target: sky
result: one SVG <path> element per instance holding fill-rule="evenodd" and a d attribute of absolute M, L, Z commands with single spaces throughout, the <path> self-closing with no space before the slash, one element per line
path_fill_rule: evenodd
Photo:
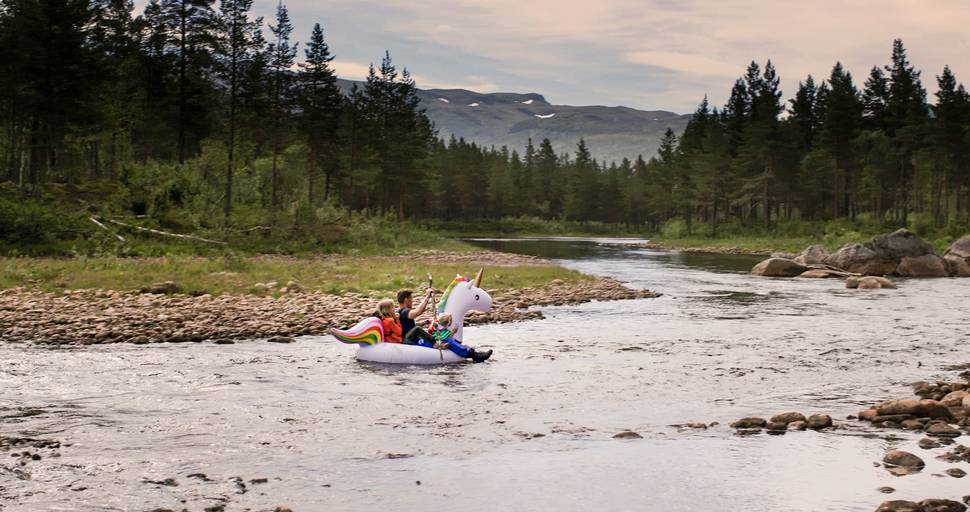
<path fill-rule="evenodd" d="M 342 78 L 362 79 L 370 62 L 377 62 L 388 49 L 396 65 L 409 68 L 421 88 L 463 88 L 481 92 L 535 92 L 560 105 L 622 105 L 636 108 L 669 110 L 680 113 L 692 112 L 706 93 L 714 105 L 724 105 L 733 82 L 753 59 L 762 64 L 771 58 L 781 77 L 785 99 L 792 97 L 799 81 L 809 74 L 826 78 L 837 60 L 848 68 L 860 89 L 872 66 L 888 64 L 893 38 L 902 38 L 930 93 L 936 90 L 936 77 L 948 63 L 961 81 L 970 79 L 970 3 L 966 0 L 711 0 L 287 0 L 297 39 L 305 41 L 314 22 L 319 22 L 334 53 L 336 69 Z M 253 9 L 271 19 L 277 0 L 255 0 Z"/>

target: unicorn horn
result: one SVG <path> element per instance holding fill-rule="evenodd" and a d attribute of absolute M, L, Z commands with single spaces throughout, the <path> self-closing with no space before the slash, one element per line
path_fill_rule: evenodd
<path fill-rule="evenodd" d="M 484 270 L 484 267 L 482 267 L 476 276 L 473 282 L 473 285 L 480 288 Z"/>

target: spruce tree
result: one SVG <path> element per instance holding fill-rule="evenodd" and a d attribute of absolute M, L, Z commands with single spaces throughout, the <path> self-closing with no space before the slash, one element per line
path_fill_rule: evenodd
<path fill-rule="evenodd" d="M 282 150 L 281 144 L 282 132 L 284 128 L 285 117 L 291 110 L 293 76 L 290 70 L 294 63 L 298 45 L 290 43 L 290 37 L 293 29 L 286 6 L 280 0 L 276 12 L 276 24 L 269 27 L 275 39 L 269 43 L 268 53 L 270 76 L 271 104 L 271 148 L 272 160 L 271 183 L 271 203 L 274 214 L 280 207 L 280 183 L 279 156 Z"/>
<path fill-rule="evenodd" d="M 315 203 L 314 186 L 316 170 L 321 168 L 324 173 L 324 186 L 323 199 L 327 200 L 339 169 L 338 154 L 338 134 L 343 102 L 343 97 L 338 87 L 336 74 L 329 64 L 334 59 L 324 38 L 323 30 L 318 22 L 314 27 L 305 50 L 305 62 L 301 64 L 299 97 L 301 101 L 302 119 L 301 125 L 307 141 L 309 155 L 307 168 L 308 176 L 308 200 L 311 205 Z"/>
<path fill-rule="evenodd" d="M 236 151 L 240 97 L 247 74 L 247 68 L 252 65 L 254 54 L 260 50 L 260 42 L 254 38 L 254 34 L 262 29 L 262 18 L 251 19 L 249 12 L 252 5 L 252 0 L 221 0 L 215 31 L 217 70 L 227 96 L 226 141 L 227 163 L 223 204 L 223 212 L 227 225 L 230 220 L 236 164 Z"/>

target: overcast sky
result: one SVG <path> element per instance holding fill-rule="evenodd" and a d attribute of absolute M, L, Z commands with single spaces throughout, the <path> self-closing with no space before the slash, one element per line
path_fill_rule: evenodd
<path fill-rule="evenodd" d="M 827 76 L 833 64 L 840 59 L 861 85 L 872 66 L 888 63 L 893 38 L 902 37 L 931 94 L 936 90 L 935 78 L 948 63 L 961 81 L 970 79 L 970 0 L 801 0 L 492 0 L 288 0 L 298 40 L 305 40 L 313 23 L 319 21 L 336 56 L 337 71 L 343 78 L 362 79 L 370 62 L 378 61 L 388 48 L 396 64 L 409 68 L 422 88 L 464 88 L 482 92 L 539 92 L 555 103 L 578 105 L 614 105 L 691 112 L 706 92 L 717 106 L 724 102 L 732 84 L 752 59 L 762 63 L 770 57 L 781 75 L 786 100 L 793 94 L 796 84 L 808 74 Z M 255 10 L 270 20 L 276 0 L 256 0 Z"/>

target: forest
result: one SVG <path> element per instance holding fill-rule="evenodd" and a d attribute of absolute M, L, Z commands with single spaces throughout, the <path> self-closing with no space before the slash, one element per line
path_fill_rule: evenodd
<path fill-rule="evenodd" d="M 413 77 L 386 53 L 361 85 L 341 92 L 332 63 L 334 54 L 319 23 L 299 42 L 286 6 L 280 2 L 272 21 L 254 16 L 250 0 L 151 0 L 140 14 L 129 0 L 4 0 L 0 8 L 0 246 L 16 248 L 95 236 L 100 230 L 88 217 L 104 217 L 182 233 L 272 233 L 271 237 L 331 241 L 361 223 L 380 221 L 366 229 L 391 231 L 400 222 L 459 230 L 481 225 L 572 225 L 576 230 L 720 237 L 747 233 L 820 234 L 833 226 L 875 230 L 908 225 L 923 233 L 960 235 L 970 224 L 970 96 L 948 67 L 941 70 L 932 102 L 901 40 L 894 40 L 888 65 L 874 66 L 862 84 L 838 62 L 825 78 L 805 77 L 792 98 L 784 100 L 774 63 L 751 63 L 720 109 L 703 98 L 682 135 L 668 130 L 657 154 L 618 162 L 599 162 L 582 140 L 572 154 L 556 154 L 549 140 L 523 140 L 524 151 L 482 146 L 437 131 L 420 106 Z"/>

